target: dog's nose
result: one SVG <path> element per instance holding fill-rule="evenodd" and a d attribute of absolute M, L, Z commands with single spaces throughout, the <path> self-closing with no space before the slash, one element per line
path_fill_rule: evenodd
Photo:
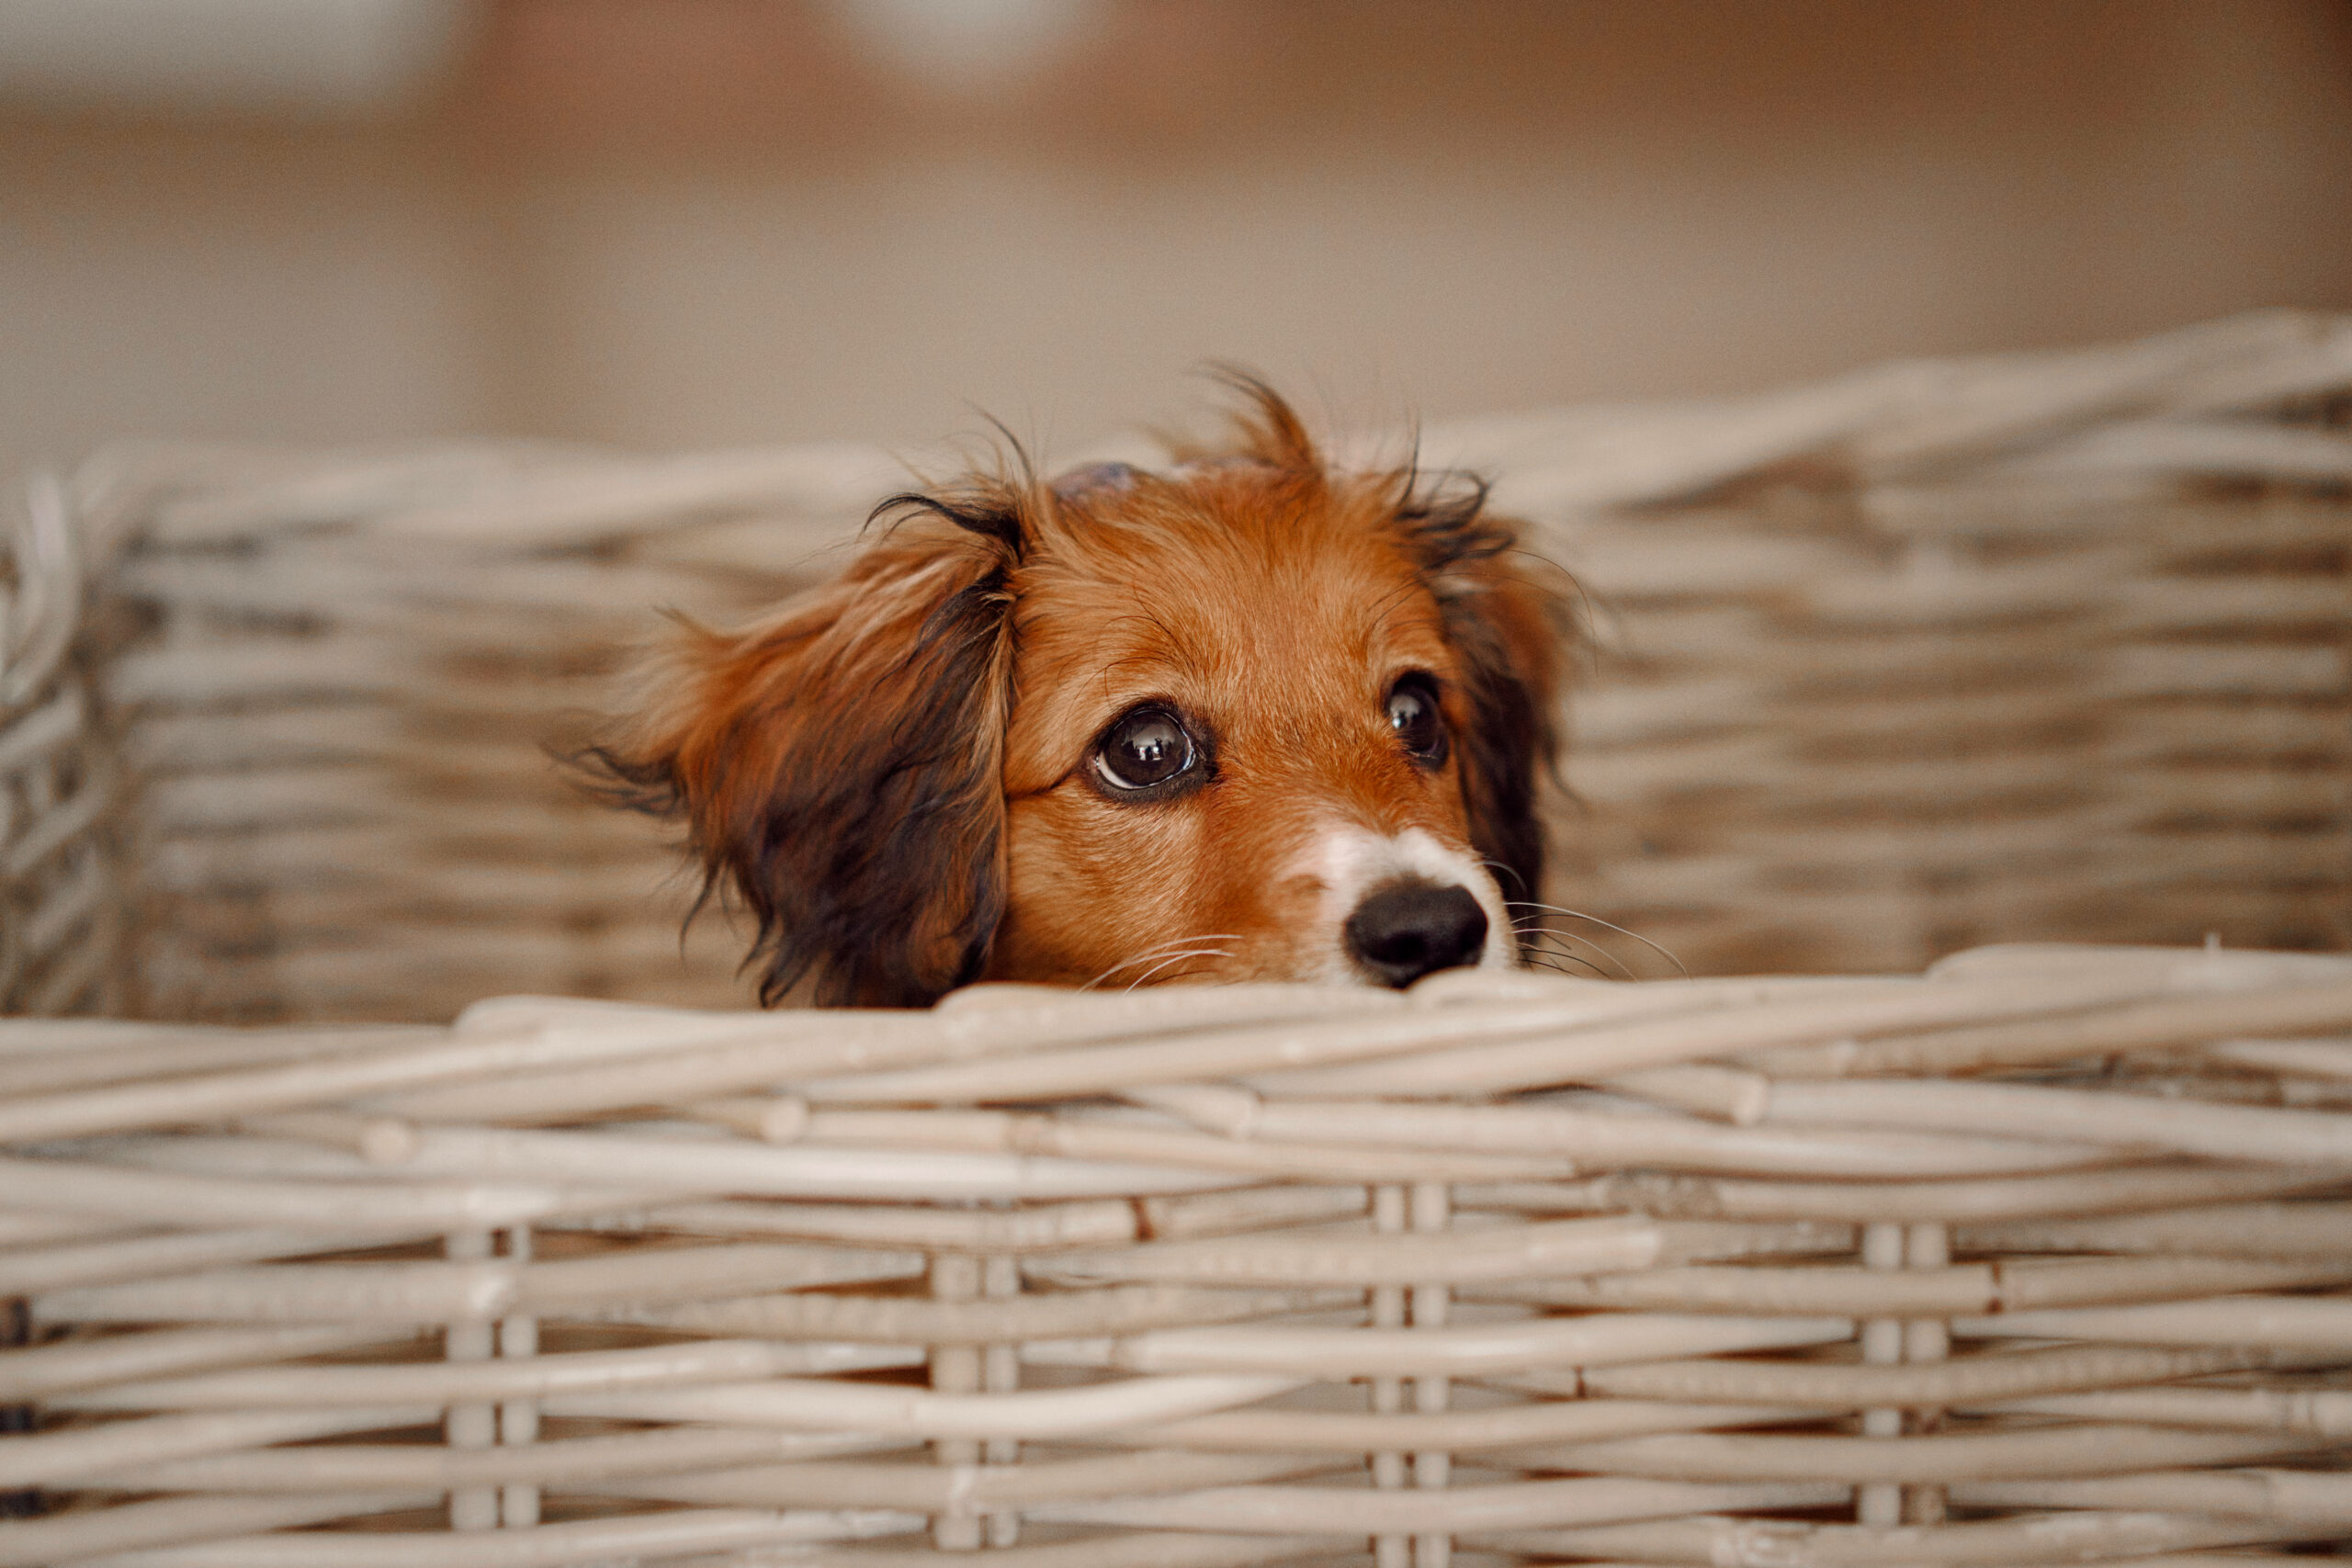
<path fill-rule="evenodd" d="M 1359 964 L 1380 984 L 1401 988 L 1431 971 L 1475 964 L 1483 949 L 1488 927 L 1487 917 L 1468 890 L 1459 886 L 1441 886 L 1419 879 L 1393 882 L 1371 893 L 1348 919 L 1344 930 L 1348 949 Z"/>

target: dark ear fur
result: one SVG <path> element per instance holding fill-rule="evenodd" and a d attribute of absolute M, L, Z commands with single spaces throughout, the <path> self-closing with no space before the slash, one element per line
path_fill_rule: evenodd
<path fill-rule="evenodd" d="M 1469 831 L 1476 852 L 1498 867 L 1508 899 L 1541 900 L 1545 849 L 1538 791 L 1555 767 L 1558 745 L 1556 709 L 1564 677 L 1567 599 L 1553 583 L 1566 575 L 1519 550 L 1516 526 L 1486 513 L 1483 483 L 1443 495 L 1409 481 L 1397 517 L 1436 596 L 1464 671 L 1462 695 L 1469 721 L 1457 740 Z"/>
<path fill-rule="evenodd" d="M 658 688 L 633 737 L 594 756 L 646 808 L 684 818 L 708 883 L 737 895 L 758 920 L 762 1001 L 772 1005 L 806 976 L 826 1003 L 921 1006 L 980 974 L 1006 899 L 1001 754 L 1011 672 L 1009 573 L 1022 548 L 1020 505 L 1006 496 L 974 503 L 905 496 L 884 505 L 910 515 L 836 581 L 790 603 L 764 623 L 734 636 L 694 626 L 652 677 Z"/>

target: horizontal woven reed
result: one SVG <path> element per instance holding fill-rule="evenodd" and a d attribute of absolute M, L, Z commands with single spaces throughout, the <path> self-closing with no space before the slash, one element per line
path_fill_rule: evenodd
<path fill-rule="evenodd" d="M 2352 852 L 2352 320 L 2268 313 L 2100 350 L 1888 367 L 1785 393 L 1706 402 L 1568 410 L 1430 429 L 1422 455 L 1492 474 L 1498 500 L 1590 593 L 1596 657 L 1576 698 L 1552 902 L 1608 922 L 1560 918 L 1555 961 L 1669 975 L 1672 964 L 1611 925 L 1658 942 L 1692 972 L 1907 972 L 1965 944 L 2030 938 L 2344 949 Z M 889 453 L 834 446 L 646 459 L 563 447 L 470 444 L 366 455 L 153 447 L 107 454 L 17 510 L 0 575 L 0 1001 L 11 1010 L 217 1020 L 445 1019 L 480 995 L 527 990 L 699 1005 L 740 1003 L 740 936 L 713 917 L 677 935 L 690 897 L 657 829 L 584 802 L 547 760 L 608 696 L 616 651 L 653 632 L 655 605 L 724 620 L 840 568 L 868 507 L 909 479 Z M 1394 435 L 1350 450 L 1399 455 Z"/>
<path fill-rule="evenodd" d="M 1264 986 L 1099 995 L 982 986 L 928 1011 L 706 1011 L 534 997 L 481 1002 L 450 1025 L 247 1029 L 95 1021 L 0 1021 L 0 1292 L 21 1303 L 0 1379 L 16 1435 L 0 1436 L 0 1563 L 181 1568 L 469 1568 L 613 1563 L 907 1568 L 975 1551 L 1005 1568 L 1205 1568 L 1273 1562 L 1776 1564 L 2244 1563 L 2352 1540 L 2352 957 L 2222 951 L 2012 945 L 1959 954 L 1923 976 L 1604 982 L 1455 970 L 1401 993 Z"/>

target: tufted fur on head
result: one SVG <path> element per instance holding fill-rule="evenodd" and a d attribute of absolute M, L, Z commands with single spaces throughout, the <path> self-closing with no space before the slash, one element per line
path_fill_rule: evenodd
<path fill-rule="evenodd" d="M 1423 965 L 1513 963 L 1518 952 L 1491 866 L 1524 898 L 1539 897 L 1544 853 L 1536 792 L 1553 760 L 1563 610 L 1551 570 L 1517 554 L 1513 526 L 1487 513 L 1484 486 L 1407 468 L 1353 475 L 1330 469 L 1290 409 L 1261 383 L 1236 378 L 1247 401 L 1233 442 L 1155 473 L 1108 464 L 1046 483 L 989 474 L 881 503 L 882 534 L 841 578 L 734 633 L 690 626 L 650 670 L 650 702 L 629 730 L 593 758 L 644 807 L 683 818 L 705 875 L 754 915 L 763 999 L 772 1003 L 807 978 L 825 1001 L 916 1006 L 980 977 L 1075 984 L 1279 977 L 1401 985 Z M 1446 931 L 1408 930 L 1399 942 L 1435 941 L 1438 957 L 1368 957 L 1363 911 L 1402 889 L 1448 904 Z M 1135 788 L 1105 750 L 1165 766 L 1174 746 L 1185 763 L 1171 778 Z M 1417 751 L 1397 714 L 1443 735 Z M 1141 721 L 1161 749 L 1125 752 Z"/>

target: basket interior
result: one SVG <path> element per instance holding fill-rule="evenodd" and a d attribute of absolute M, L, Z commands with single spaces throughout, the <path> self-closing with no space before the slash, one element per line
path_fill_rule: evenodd
<path fill-rule="evenodd" d="M 1496 504 L 1582 585 L 1589 632 L 1564 783 L 1552 802 L 1549 962 L 1590 973 L 1905 972 L 1973 942 L 2023 940 L 2188 942 L 2337 951 L 2352 941 L 2352 444 L 2343 434 L 2352 330 L 2335 320 L 2269 314 L 2103 350 L 1883 369 L 1741 402 L 1584 410 L 1467 423 L 1426 433 L 1424 459 L 1494 475 Z M 530 991 L 699 1005 L 743 1003 L 742 936 L 718 908 L 686 926 L 696 889 L 661 827 L 593 801 L 555 759 L 616 705 L 613 671 L 671 609 L 724 624 L 840 570 L 874 499 L 905 485 L 905 465 L 878 450 L 822 447 L 650 460 L 564 448 L 472 444 L 373 456 L 152 447 L 108 454 L 18 511 L 9 552 L 6 688 L 0 691 L 0 996 L 14 1011 L 105 1010 L 186 1020 L 445 1019 L 481 994 Z"/>

